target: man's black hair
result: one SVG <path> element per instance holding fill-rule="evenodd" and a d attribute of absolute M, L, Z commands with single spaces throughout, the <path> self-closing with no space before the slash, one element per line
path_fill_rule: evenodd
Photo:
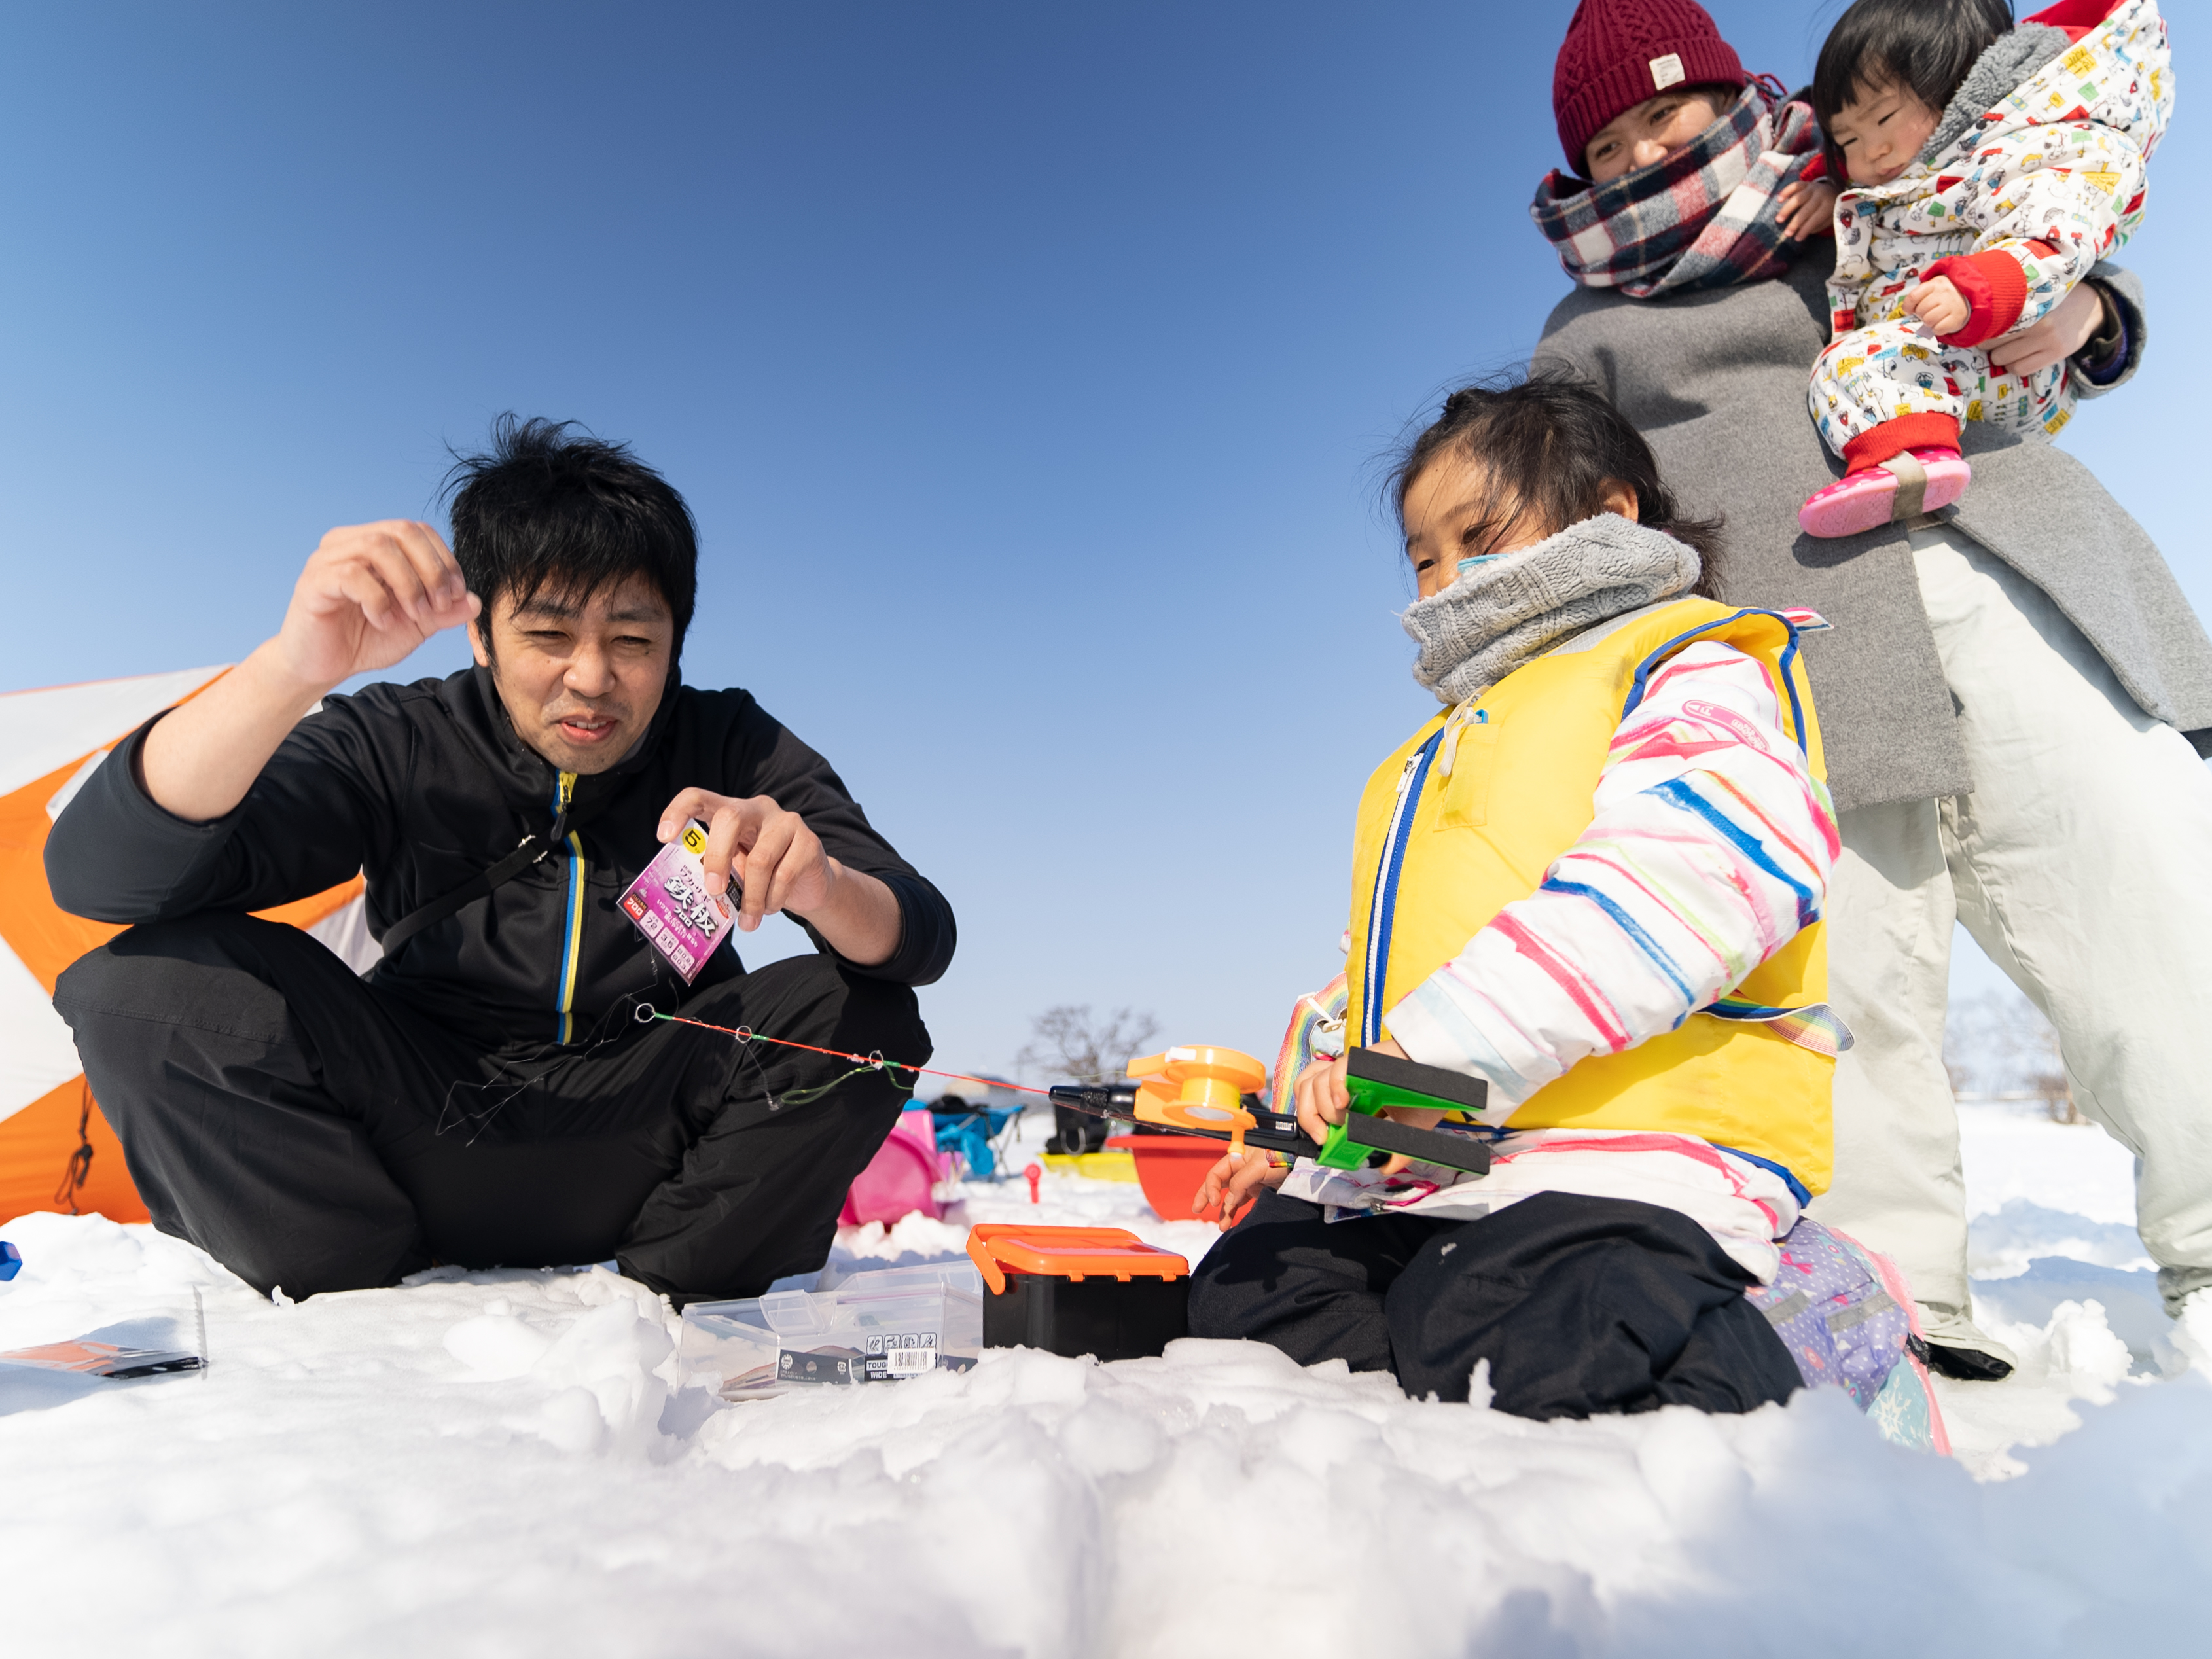
<path fill-rule="evenodd" d="M 1448 395 L 1439 417 L 1403 447 L 1385 481 L 1386 495 L 1402 532 L 1406 496 L 1416 480 L 1440 457 L 1453 453 L 1480 463 L 1487 477 L 1479 550 L 1485 551 L 1528 514 L 1547 535 L 1607 510 L 1604 499 L 1608 483 L 1626 484 L 1637 495 L 1637 521 L 1686 544 L 1698 553 L 1703 568 L 1694 592 L 1717 599 L 1722 554 L 1723 520 L 1688 518 L 1661 479 L 1656 457 L 1641 434 L 1599 389 L 1569 373 L 1545 369 L 1520 379 L 1463 387 Z"/>
<path fill-rule="evenodd" d="M 1849 187 L 1841 151 L 1828 134 L 1836 116 L 1858 96 L 1892 85 L 1900 86 L 1940 116 L 1983 53 L 2014 26 L 2008 0 L 1857 0 L 1841 15 L 1820 52 L 1811 88 L 1810 101 L 1822 130 L 1831 180 L 1840 189 Z"/>
<path fill-rule="evenodd" d="M 696 523 L 679 492 L 624 446 L 570 433 L 575 422 L 520 418 L 509 412 L 494 421 L 488 450 L 459 458 L 447 477 L 453 551 L 470 587 L 485 606 L 480 634 L 490 650 L 492 607 L 503 594 L 522 605 L 541 592 L 578 602 L 641 573 L 667 602 L 674 623 L 672 672 L 695 609 L 698 538 Z"/>

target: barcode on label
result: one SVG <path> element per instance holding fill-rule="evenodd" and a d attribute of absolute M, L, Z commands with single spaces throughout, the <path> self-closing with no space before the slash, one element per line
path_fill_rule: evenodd
<path fill-rule="evenodd" d="M 895 1376 L 921 1372 L 934 1368 L 936 1355 L 934 1348 L 902 1347 L 890 1350 L 887 1355 L 889 1373 Z"/>

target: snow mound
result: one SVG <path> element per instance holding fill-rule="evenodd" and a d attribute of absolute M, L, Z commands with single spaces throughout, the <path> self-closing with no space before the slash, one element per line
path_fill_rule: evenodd
<path fill-rule="evenodd" d="M 2160 1362 L 2145 1365 L 2106 1290 L 2149 1275 L 2051 1257 L 1976 1288 L 2024 1363 L 2006 1384 L 1942 1386 L 1956 1460 L 1892 1448 L 1832 1390 L 1734 1419 L 1686 1412 L 1539 1425 L 1474 1406 L 1408 1401 L 1388 1380 L 1329 1364 L 1303 1370 L 1261 1345 L 1182 1341 L 1160 1358 L 1113 1364 L 994 1351 L 970 1372 L 728 1407 L 678 1374 L 666 1306 L 610 1272 L 430 1273 L 400 1288 L 285 1303 L 262 1297 L 179 1241 L 96 1218 L 30 1216 L 5 1227 L 27 1266 L 0 1304 L 0 1346 L 117 1329 L 167 1340 L 204 1314 L 213 1367 L 202 1376 L 107 1382 L 0 1370 L 0 1462 L 10 1475 L 0 1533 L 11 1649 L 70 1651 L 88 1638 L 179 1656 L 524 1656 L 788 1655 L 835 1646 L 915 1656 L 1425 1655 L 1854 1655 L 1887 1645 L 2027 1655 L 2172 1649 L 2191 1639 L 2212 1557 L 2212 1306 L 2160 1331 Z M 1151 1217 L 1136 1187 L 1049 1175 L 1034 1208 L 1021 1182 L 971 1188 L 957 1219 L 848 1231 L 824 1276 L 957 1254 L 969 1219 L 1114 1222 L 1195 1255 L 1211 1230 Z M 2029 1183 L 2024 1196 L 2060 1219 L 2021 1222 L 2021 1247 L 2100 1219 L 2063 1210 L 2064 1189 Z M 2061 1268 L 2098 1275 L 2094 1297 L 2069 1291 Z"/>
<path fill-rule="evenodd" d="M 2080 1214 L 2014 1197 L 1997 1210 L 1976 1217 L 1970 1224 L 1969 1267 L 1977 1279 L 1994 1280 L 2013 1277 L 2025 1271 L 2039 1258 L 2057 1256 L 2118 1269 L 2149 1268 L 2152 1265 L 2132 1223 L 2095 1222 Z"/>

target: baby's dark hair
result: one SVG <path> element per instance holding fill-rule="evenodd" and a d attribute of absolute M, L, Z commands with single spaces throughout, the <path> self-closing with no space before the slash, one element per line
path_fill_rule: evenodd
<path fill-rule="evenodd" d="M 1893 84 L 1907 88 L 1922 104 L 1940 113 L 1944 111 L 1983 52 L 2015 26 L 2008 0 L 1856 0 L 1840 16 L 1820 48 L 1809 100 L 1822 130 L 1830 178 L 1840 188 L 1847 182 L 1841 152 L 1827 134 L 1838 112 L 1860 95 Z"/>
<path fill-rule="evenodd" d="M 1635 492 L 1638 522 L 1689 544 L 1699 556 L 1703 569 L 1694 592 L 1717 599 L 1724 520 L 1687 517 L 1661 478 L 1656 457 L 1644 438 L 1601 391 L 1579 377 L 1558 370 L 1540 370 L 1520 379 L 1463 387 L 1448 395 L 1439 417 L 1402 447 L 1386 478 L 1385 493 L 1402 534 L 1407 493 L 1430 466 L 1448 453 L 1480 461 L 1486 473 L 1486 493 L 1474 552 L 1486 550 L 1528 514 L 1534 514 L 1547 535 L 1604 512 L 1607 485 L 1621 483 Z"/>

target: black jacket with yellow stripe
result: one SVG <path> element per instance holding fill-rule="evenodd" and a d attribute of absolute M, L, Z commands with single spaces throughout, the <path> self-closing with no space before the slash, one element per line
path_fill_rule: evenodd
<path fill-rule="evenodd" d="M 137 925 L 212 910 L 258 910 L 308 896 L 362 872 L 372 935 L 453 890 L 554 821 L 558 774 L 515 733 L 486 669 L 330 697 L 286 738 L 240 806 L 219 821 L 191 824 L 156 806 L 133 777 L 132 755 L 146 727 L 125 740 L 64 811 L 48 839 L 45 862 L 61 908 L 94 920 Z M 576 781 L 571 808 L 581 854 L 550 857 L 410 939 L 372 971 L 372 983 L 492 1047 L 586 1040 L 641 997 L 669 1009 L 685 989 L 620 910 L 616 901 L 656 853 L 659 815 L 680 789 L 691 786 L 735 797 L 768 796 L 803 818 L 833 858 L 884 881 L 896 896 L 904 922 L 900 945 L 887 962 L 850 972 L 910 986 L 935 981 L 949 964 L 957 937 L 950 905 L 871 825 L 830 765 L 742 691 L 679 687 L 664 701 L 643 742 L 613 769 Z M 721 950 L 699 973 L 700 988 L 744 972 L 736 951 Z"/>

